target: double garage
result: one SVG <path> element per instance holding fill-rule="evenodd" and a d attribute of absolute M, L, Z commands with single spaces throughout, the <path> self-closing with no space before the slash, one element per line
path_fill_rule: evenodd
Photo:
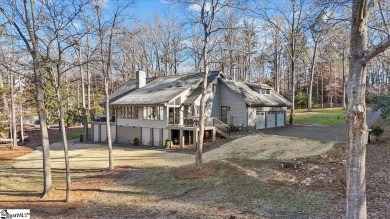
<path fill-rule="evenodd" d="M 267 128 L 280 127 L 285 125 L 286 111 L 256 111 L 256 129 L 263 129 Z"/>

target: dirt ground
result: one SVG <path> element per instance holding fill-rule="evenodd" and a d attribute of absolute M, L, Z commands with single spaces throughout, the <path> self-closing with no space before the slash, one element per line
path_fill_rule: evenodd
<path fill-rule="evenodd" d="M 24 146 L 30 148 L 34 148 L 41 145 L 41 136 L 40 129 L 34 128 L 27 128 L 25 132 L 25 133 L 28 137 Z M 50 143 L 54 143 L 62 141 L 62 135 L 61 131 L 57 128 L 50 128 L 49 130 L 48 128 L 49 137 L 49 141 Z M 81 127 L 69 127 L 67 130 L 68 136 L 72 134 L 72 133 L 76 133 L 81 131 L 84 129 Z"/>
<path fill-rule="evenodd" d="M 25 143 L 23 146 L 20 141 L 15 149 L 11 149 L 11 144 L 8 143 L 4 144 L 0 144 L 0 160 L 8 160 L 16 158 L 30 153 L 37 147 L 41 146 L 41 134 L 39 129 L 30 127 L 25 127 Z M 48 129 L 49 135 L 49 139 L 50 143 L 56 143 L 62 141 L 62 135 L 58 128 L 52 128 Z M 69 137 L 72 133 L 77 133 L 83 130 L 83 127 L 71 127 L 67 129 Z"/>

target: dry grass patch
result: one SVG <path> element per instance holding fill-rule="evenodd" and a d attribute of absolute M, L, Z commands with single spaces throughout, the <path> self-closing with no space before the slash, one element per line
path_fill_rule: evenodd
<path fill-rule="evenodd" d="M 332 149 L 334 142 L 323 142 L 293 137 L 289 137 L 272 135 L 266 135 L 258 134 L 256 135 L 251 135 L 236 139 L 215 149 L 204 154 L 204 159 L 208 161 L 212 160 L 235 159 L 252 159 L 256 160 L 277 159 L 292 159 L 302 157 L 314 156 L 325 153 Z"/>
<path fill-rule="evenodd" d="M 33 150 L 30 148 L 22 146 L 18 146 L 14 149 L 11 149 L 9 144 L 5 147 L 0 148 L 0 161 L 3 160 L 10 160 L 15 158 L 18 157 L 31 153 Z"/>
<path fill-rule="evenodd" d="M 172 175 L 177 179 L 195 179 L 206 178 L 215 174 L 219 171 L 219 167 L 208 163 L 204 164 L 202 169 L 198 170 L 196 169 L 194 164 L 187 165 L 172 169 Z"/>

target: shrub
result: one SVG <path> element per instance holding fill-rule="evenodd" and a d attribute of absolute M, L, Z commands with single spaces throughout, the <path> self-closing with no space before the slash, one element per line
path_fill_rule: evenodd
<path fill-rule="evenodd" d="M 307 107 L 308 101 L 308 94 L 306 93 L 300 92 L 299 91 L 295 97 L 295 105 L 299 108 L 301 109 Z"/>
<path fill-rule="evenodd" d="M 137 138 L 134 138 L 133 143 L 134 146 L 139 146 L 140 142 L 139 138 L 135 137 Z"/>
<path fill-rule="evenodd" d="M 376 137 L 376 141 L 377 140 L 380 138 L 384 131 L 382 128 L 376 125 L 372 126 L 370 129 L 370 131 L 371 129 L 370 134 Z"/>
<path fill-rule="evenodd" d="M 236 126 L 232 124 L 230 126 L 230 131 L 233 132 L 238 132 L 242 131 L 243 127 L 242 126 L 240 130 L 240 126 Z"/>
<path fill-rule="evenodd" d="M 172 142 L 168 139 L 166 139 L 165 144 L 165 148 L 171 148 Z"/>

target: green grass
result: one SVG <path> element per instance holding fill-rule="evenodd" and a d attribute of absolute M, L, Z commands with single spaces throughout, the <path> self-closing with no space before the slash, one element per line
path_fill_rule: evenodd
<path fill-rule="evenodd" d="M 341 108 L 324 108 L 322 109 L 315 109 L 314 108 L 312 112 L 307 112 L 307 110 L 306 109 L 302 109 L 296 110 L 296 112 L 294 118 L 294 123 L 297 124 L 309 124 L 327 126 L 333 126 L 345 124 L 345 111 Z"/>
<path fill-rule="evenodd" d="M 67 133 L 67 136 L 68 140 L 79 139 L 81 134 L 82 135 L 83 135 L 85 141 L 84 131 L 82 130 L 79 131 L 70 133 Z M 91 131 L 89 128 L 88 133 L 89 138 L 91 138 Z"/>

